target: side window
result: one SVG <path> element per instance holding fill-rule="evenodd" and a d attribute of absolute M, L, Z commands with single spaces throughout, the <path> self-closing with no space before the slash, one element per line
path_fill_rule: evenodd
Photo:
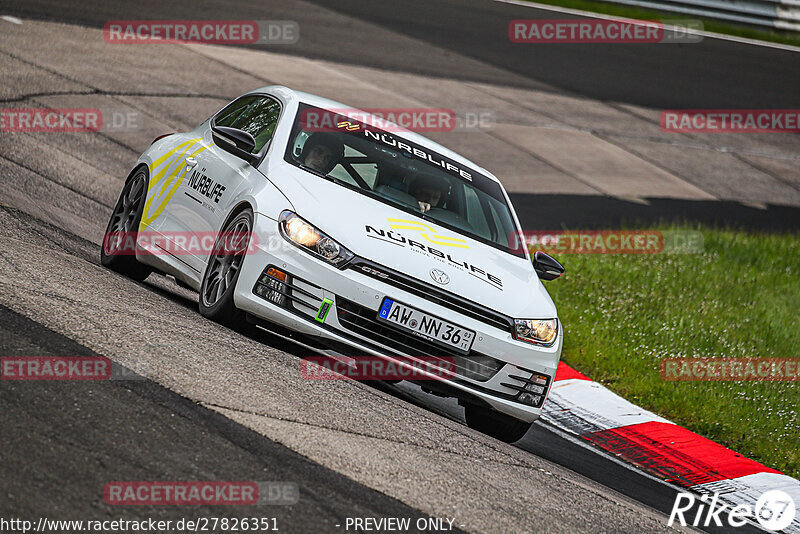
<path fill-rule="evenodd" d="M 236 100 L 215 115 L 214 121 L 215 125 L 232 127 L 232 124 L 247 107 L 255 101 L 258 97 L 254 95 L 252 96 L 246 96 Z"/>
<path fill-rule="evenodd" d="M 236 128 L 250 133 L 256 141 L 254 153 L 258 153 L 271 139 L 274 133 L 280 113 L 280 104 L 272 98 L 260 95 L 250 95 L 242 98 L 232 103 L 218 114 L 215 118 L 214 125 Z"/>

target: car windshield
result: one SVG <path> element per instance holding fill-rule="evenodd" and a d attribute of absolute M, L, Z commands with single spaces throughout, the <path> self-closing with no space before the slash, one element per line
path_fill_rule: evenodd
<path fill-rule="evenodd" d="M 518 244 L 519 233 L 500 185 L 495 181 L 464 165 L 396 135 L 333 112 L 302 104 L 297 115 L 285 158 L 291 164 L 403 210 L 417 215 L 519 257 L 524 257 L 524 248 Z"/>

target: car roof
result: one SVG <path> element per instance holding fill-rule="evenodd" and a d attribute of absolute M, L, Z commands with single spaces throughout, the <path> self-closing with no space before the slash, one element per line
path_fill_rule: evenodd
<path fill-rule="evenodd" d="M 252 91 L 252 93 L 270 93 L 282 97 L 288 101 L 294 101 L 307 104 L 327 110 L 355 109 L 362 112 L 366 115 L 370 114 L 359 109 L 324 97 L 278 85 L 271 85 Z M 492 173 L 457 153 L 415 132 L 405 130 L 401 135 L 408 140 L 435 151 L 451 159 L 473 168 L 496 182 L 501 183 Z M 384 122 L 390 122 L 383 119 L 379 119 Z"/>

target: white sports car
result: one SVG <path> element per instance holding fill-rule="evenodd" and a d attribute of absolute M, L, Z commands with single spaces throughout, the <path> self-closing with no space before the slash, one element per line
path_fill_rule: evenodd
<path fill-rule="evenodd" d="M 520 439 L 540 413 L 555 374 L 562 347 L 563 332 L 554 304 L 540 281 L 555 279 L 565 270 L 556 260 L 538 251 L 532 259 L 522 240 L 518 219 L 501 184 L 492 174 L 457 154 L 417 134 L 375 127 L 370 120 L 354 120 L 341 103 L 278 86 L 270 86 L 242 95 L 191 132 L 160 136 L 142 155 L 128 177 L 108 225 L 107 235 L 135 235 L 137 239 L 133 254 L 118 240 L 106 239 L 102 248 L 102 264 L 140 281 L 154 271 L 174 276 L 177 281 L 198 291 L 200 312 L 206 317 L 229 324 L 247 320 L 337 359 L 362 355 L 406 365 L 417 360 L 448 362 L 452 374 L 429 373 L 432 379 L 419 382 L 427 392 L 458 398 L 469 426 L 508 442 Z M 221 246 L 222 236 L 251 235 L 246 247 Z M 195 247 L 207 235 L 217 236 L 214 247 Z M 319 117 L 334 118 L 321 128 Z"/>

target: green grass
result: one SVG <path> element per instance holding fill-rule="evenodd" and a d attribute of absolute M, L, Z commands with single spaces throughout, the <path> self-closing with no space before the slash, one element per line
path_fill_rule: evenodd
<path fill-rule="evenodd" d="M 669 228 L 702 231 L 705 251 L 695 254 L 656 254 L 644 255 L 564 254 L 557 256 L 568 270 L 562 278 L 547 284 L 565 328 L 565 342 L 562 359 L 625 398 L 691 430 L 791 476 L 800 478 L 800 382 L 679 382 L 662 380 L 659 369 L 661 359 L 672 357 L 800 357 L 800 234 L 765 234 L 695 228 Z"/>
<path fill-rule="evenodd" d="M 528 0 L 533 2 L 610 15 L 623 18 L 646 20 L 676 20 L 685 19 L 700 20 L 703 24 L 705 31 L 796 46 L 800 46 L 800 34 L 789 32 L 778 31 L 724 22 L 717 20 L 676 13 L 653 10 L 611 3 L 599 0 Z"/>

